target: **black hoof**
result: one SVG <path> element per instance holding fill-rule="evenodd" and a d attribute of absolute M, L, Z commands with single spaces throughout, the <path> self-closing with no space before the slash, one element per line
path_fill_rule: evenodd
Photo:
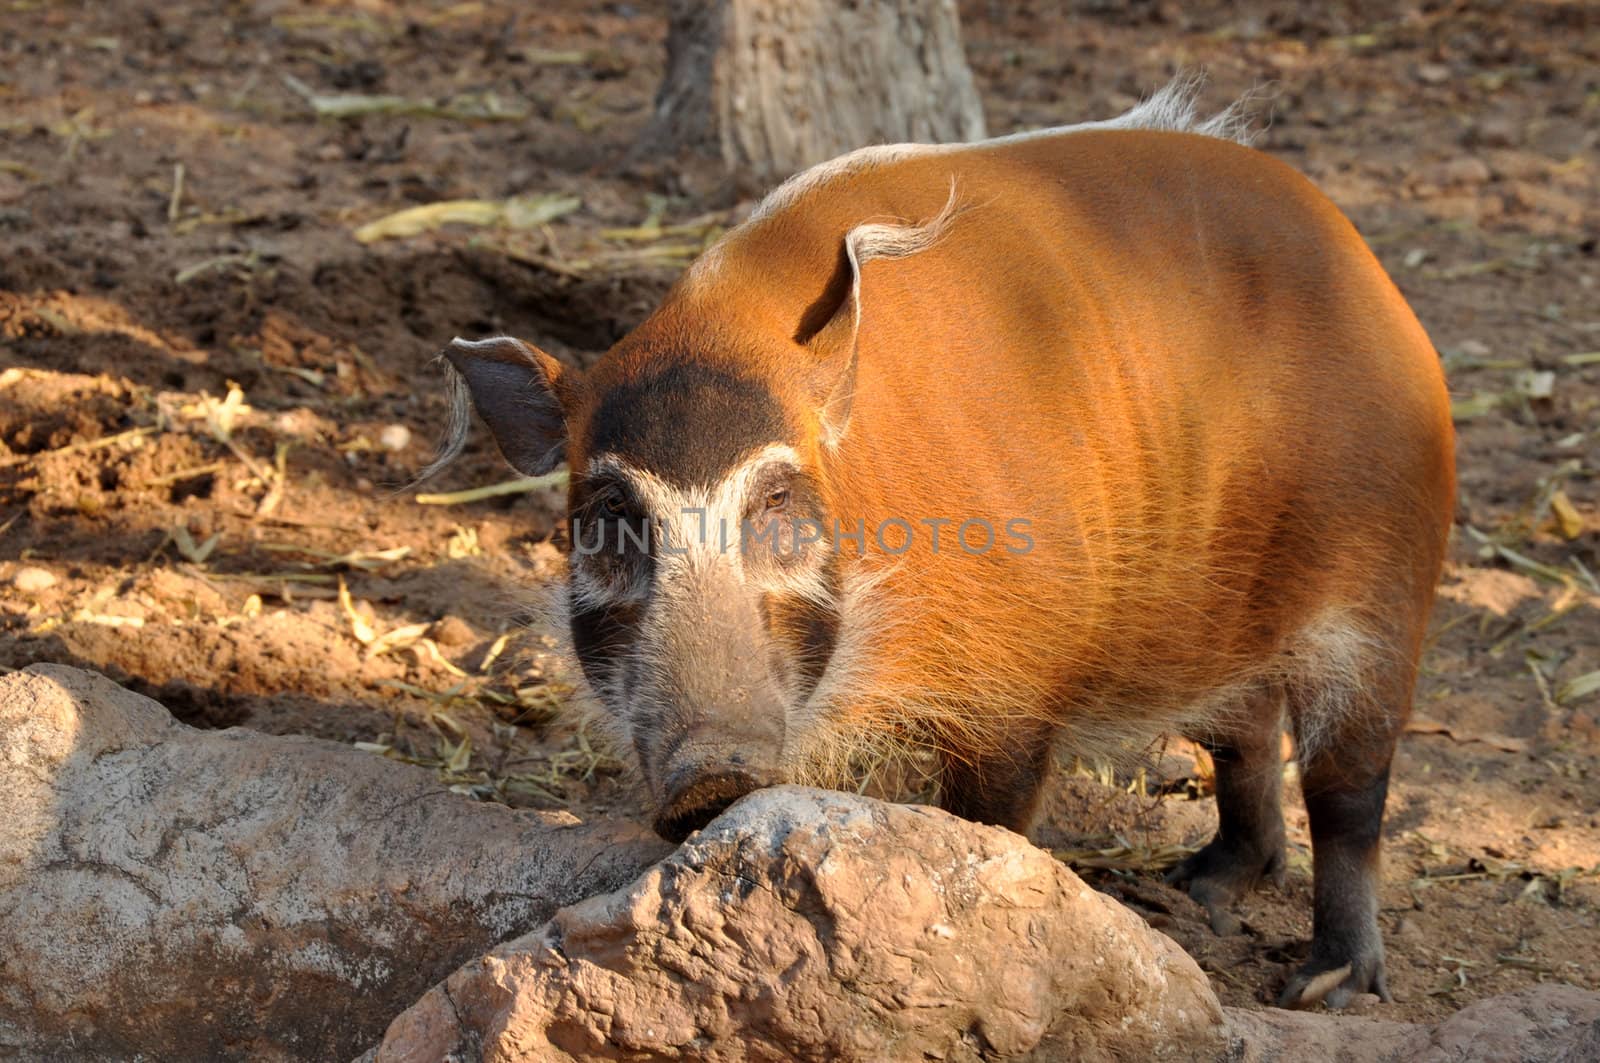
<path fill-rule="evenodd" d="M 1214 840 L 1178 864 L 1164 878 L 1169 885 L 1186 886 L 1190 897 L 1206 908 L 1213 931 L 1221 937 L 1241 933 L 1242 923 L 1229 909 L 1265 879 L 1281 885 L 1284 877 L 1285 863 L 1282 845 L 1264 847 L 1265 855 L 1258 848 L 1230 845 L 1219 839 Z"/>
<path fill-rule="evenodd" d="M 1300 1009 L 1312 1007 L 1320 1003 L 1333 1010 L 1344 1008 L 1358 995 L 1370 992 L 1376 994 L 1383 1003 L 1392 1003 L 1386 980 L 1383 952 L 1380 944 L 1375 948 L 1362 948 L 1356 956 L 1319 958 L 1315 956 L 1292 975 L 1278 1000 L 1278 1007 Z"/>

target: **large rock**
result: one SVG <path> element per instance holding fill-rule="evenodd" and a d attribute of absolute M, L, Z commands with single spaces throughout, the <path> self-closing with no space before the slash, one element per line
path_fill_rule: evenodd
<path fill-rule="evenodd" d="M 1600 1060 L 1600 994 L 1568 985 L 1548 984 L 1477 1001 L 1432 1027 L 1366 1018 L 1300 1012 L 1227 1010 L 1228 1047 L 1223 1057 L 1229 1063 L 1306 1063 L 1325 1059 L 1356 1063 L 1595 1063 Z"/>
<path fill-rule="evenodd" d="M 544 927 L 463 966 L 396 1020 L 369 1059 L 381 1063 L 641 1060 L 732 1061 L 1201 1060 L 1223 1063 L 1587 1063 L 1600 1060 L 1600 993 L 1552 984 L 1478 1002 L 1435 1026 L 1317 1013 L 1220 1009 L 1202 973 L 1176 945 L 1014 834 L 967 823 L 932 809 L 889 805 L 848 795 L 784 787 L 748 796 L 633 884 L 562 910 Z"/>
<path fill-rule="evenodd" d="M 937 811 L 789 787 L 751 795 L 658 865 L 669 847 L 637 829 L 476 804 L 440 791 L 428 773 L 311 740 L 189 730 L 155 704 L 88 672 L 39 665 L 0 681 L 0 1058 L 347 1058 L 369 1045 L 379 1060 L 817 1060 L 1164 1059 L 1302 1063 L 1312 1060 L 1584 1063 L 1600 1058 L 1600 994 L 1554 984 L 1478 1002 L 1432 1028 L 1368 1018 L 1219 1008 L 1201 972 L 1175 945 L 1013 833 L 971 825 Z"/>
<path fill-rule="evenodd" d="M 176 723 L 162 707 L 93 673 L 38 664 L 0 681 L 0 1054 L 37 1058 L 347 1058 L 376 1042 L 391 1019 L 452 969 L 498 942 L 540 925 L 561 906 L 628 881 L 670 849 L 638 827 L 580 824 L 572 816 L 523 812 L 469 801 L 441 790 L 428 772 L 315 740 L 269 737 L 242 731 L 200 732 Z"/>
<path fill-rule="evenodd" d="M 749 796 L 629 886 L 562 910 L 543 928 L 464 966 L 395 1021 L 375 1056 L 379 1061 L 492 1060 L 974 1060 L 1024 1057 L 1055 1060 L 1200 1058 L 1219 1051 L 1222 1012 L 1202 972 L 1179 947 L 1014 833 L 967 823 L 940 811 L 784 786 Z"/>

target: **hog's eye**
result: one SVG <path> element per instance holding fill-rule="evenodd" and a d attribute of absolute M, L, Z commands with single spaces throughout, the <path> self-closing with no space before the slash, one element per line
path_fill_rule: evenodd
<path fill-rule="evenodd" d="M 609 492 L 601 498 L 601 507 L 606 514 L 612 517 L 620 517 L 624 515 L 627 509 L 626 501 L 619 493 Z"/>
<path fill-rule="evenodd" d="M 767 492 L 764 501 L 765 508 L 769 512 L 780 511 L 786 507 L 790 498 L 790 491 L 786 488 L 775 488 Z"/>

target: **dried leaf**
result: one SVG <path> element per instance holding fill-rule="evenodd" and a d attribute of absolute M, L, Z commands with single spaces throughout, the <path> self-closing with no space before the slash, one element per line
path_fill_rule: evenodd
<path fill-rule="evenodd" d="M 241 388 L 230 381 L 227 395 L 220 400 L 209 394 L 203 392 L 198 400 L 181 407 L 179 412 L 185 417 L 204 421 L 209 434 L 218 441 L 224 443 L 230 442 L 235 428 L 242 418 L 252 413 L 253 409 L 244 402 L 244 394 Z"/>
<path fill-rule="evenodd" d="M 1454 421 L 1463 421 L 1479 418 L 1497 410 L 1502 401 L 1502 396 L 1496 392 L 1475 392 L 1473 397 L 1453 400 L 1451 404 L 1451 416 Z"/>
<path fill-rule="evenodd" d="M 240 266 L 252 270 L 258 261 L 258 255 L 254 252 L 248 253 L 230 253 L 206 259 L 181 270 L 175 275 L 174 283 L 181 286 L 208 272 L 232 266 Z"/>
<path fill-rule="evenodd" d="M 375 638 L 368 645 L 368 656 L 373 657 L 412 645 L 420 640 L 431 625 L 425 622 L 398 627 Z"/>
<path fill-rule="evenodd" d="M 287 483 L 286 458 L 292 444 L 286 441 L 278 441 L 275 447 L 275 453 L 268 490 L 258 505 L 255 514 L 256 519 L 268 516 L 277 509 L 282 500 Z"/>
<path fill-rule="evenodd" d="M 1561 569 L 1538 562 L 1504 546 L 1494 545 L 1494 553 L 1509 563 L 1515 568 L 1535 577 L 1554 583 L 1565 585 L 1570 584 L 1572 577 Z"/>
<path fill-rule="evenodd" d="M 1516 374 L 1513 379 L 1513 385 L 1517 393 L 1529 399 L 1544 400 L 1552 398 L 1555 380 L 1555 372 L 1546 370 L 1524 370 Z"/>
<path fill-rule="evenodd" d="M 1564 491 L 1557 490 L 1550 496 L 1549 505 L 1556 529 L 1563 538 L 1569 541 L 1575 540 L 1582 532 L 1584 523 L 1582 516 Z"/>
<path fill-rule="evenodd" d="M 359 242 L 367 244 L 385 239 L 410 237 L 450 224 L 485 226 L 502 226 L 515 229 L 534 228 L 577 210 L 582 204 L 578 197 L 546 194 L 513 198 L 501 201 L 481 200 L 447 200 L 406 209 L 383 217 L 357 229 L 354 235 Z"/>
<path fill-rule="evenodd" d="M 341 576 L 338 582 L 338 600 L 341 607 L 350 623 L 353 635 L 362 645 L 371 645 L 377 638 L 376 632 L 355 607 L 345 582 Z"/>
<path fill-rule="evenodd" d="M 143 628 L 146 622 L 143 618 L 95 613 L 87 611 L 83 611 L 72 615 L 73 622 L 82 622 L 111 627 Z"/>
<path fill-rule="evenodd" d="M 527 107 L 505 105 L 494 93 L 470 94 L 443 101 L 421 100 L 395 95 L 319 94 L 295 77 L 285 74 L 283 82 L 309 104 L 318 117 L 336 119 L 354 118 L 376 115 L 428 117 L 475 120 L 520 120 L 528 118 Z"/>
<path fill-rule="evenodd" d="M 532 65 L 581 65 L 588 61 L 589 52 L 577 50 L 553 50 L 531 47 L 523 50 L 523 58 Z"/>
<path fill-rule="evenodd" d="M 271 20 L 273 26 L 284 30 L 323 29 L 338 31 L 365 32 L 377 35 L 388 36 L 397 31 L 391 29 L 389 24 L 368 14 L 359 12 L 351 14 L 327 12 L 310 12 L 275 15 Z"/>
<path fill-rule="evenodd" d="M 543 194 L 508 198 L 503 205 L 503 225 L 513 229 L 535 229 L 549 222 L 574 212 L 581 207 L 581 198 L 557 194 Z"/>
<path fill-rule="evenodd" d="M 441 11 L 424 16 L 422 20 L 427 25 L 436 26 L 453 20 L 476 17 L 482 15 L 484 11 L 484 4 L 475 0 L 467 0 L 467 2 L 457 3 Z"/>
<path fill-rule="evenodd" d="M 1157 846 L 1136 846 L 1123 844 L 1094 849 L 1088 848 L 1075 849 L 1071 848 L 1052 849 L 1051 853 L 1055 858 L 1076 868 L 1087 868 L 1146 872 L 1167 870 L 1199 849 L 1176 843 Z"/>
<path fill-rule="evenodd" d="M 453 559 L 461 559 L 481 556 L 482 552 L 475 527 L 464 527 L 457 525 L 446 547 L 447 556 Z"/>
<path fill-rule="evenodd" d="M 500 202 L 485 200 L 447 200 L 407 209 L 387 215 L 356 230 L 355 237 L 360 243 L 371 243 L 382 239 L 414 236 L 450 224 L 486 226 L 497 223 L 504 214 Z"/>
<path fill-rule="evenodd" d="M 14 174 L 29 181 L 38 182 L 45 178 L 35 169 L 19 161 L 10 159 L 0 159 L 0 172 Z"/>
<path fill-rule="evenodd" d="M 466 770 L 470 762 L 472 750 L 470 738 L 464 736 L 459 743 L 452 745 L 446 742 L 441 742 L 441 758 L 444 762 L 444 770 L 454 773 L 459 773 Z"/>
<path fill-rule="evenodd" d="M 220 533 L 215 533 L 202 544 L 196 544 L 187 527 L 180 525 L 171 530 L 172 539 L 179 552 L 186 560 L 198 565 L 203 564 L 211 555 L 220 541 Z"/>
<path fill-rule="evenodd" d="M 662 226 L 657 218 L 648 219 L 640 226 L 628 228 L 611 228 L 601 230 L 600 235 L 603 239 L 643 243 L 654 243 L 669 237 L 692 237 L 700 240 L 703 246 L 721 236 L 724 230 L 719 218 L 714 216 L 706 220 Z"/>
<path fill-rule="evenodd" d="M 1526 740 L 1498 734 L 1460 731 L 1443 722 L 1420 716 L 1413 716 L 1406 724 L 1405 729 L 1406 733 L 1423 734 L 1439 734 L 1463 743 L 1477 742 L 1485 744 L 1505 752 L 1518 753 L 1526 752 L 1528 747 Z"/>
<path fill-rule="evenodd" d="M 381 550 L 359 551 L 336 553 L 290 543 L 260 543 L 259 548 L 267 551 L 300 553 L 319 560 L 315 562 L 307 562 L 307 567 L 351 568 L 366 571 L 375 571 L 391 563 L 406 558 L 411 552 L 411 547 L 403 546 Z"/>
<path fill-rule="evenodd" d="M 498 637 L 489 649 L 479 667 L 480 673 L 487 674 L 495 661 L 501 654 L 509 643 L 511 637 L 508 632 Z"/>
<path fill-rule="evenodd" d="M 436 709 L 428 716 L 428 722 L 437 729 L 440 724 L 459 737 L 465 737 L 467 733 L 464 727 L 451 715 L 443 709 Z M 463 689 L 466 684 L 455 684 L 449 691 L 433 696 L 440 701 L 448 701 Z"/>
<path fill-rule="evenodd" d="M 1577 677 L 1564 684 L 1555 692 L 1554 699 L 1559 704 L 1564 705 L 1593 695 L 1600 691 L 1600 669 Z"/>

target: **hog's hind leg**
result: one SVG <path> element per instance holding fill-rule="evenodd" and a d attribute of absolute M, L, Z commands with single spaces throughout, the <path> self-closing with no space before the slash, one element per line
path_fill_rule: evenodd
<path fill-rule="evenodd" d="M 1207 845 L 1180 863 L 1167 877 L 1168 883 L 1187 886 L 1190 896 L 1206 908 L 1214 931 L 1219 934 L 1237 933 L 1242 926 L 1230 909 L 1265 878 L 1281 885 L 1285 868 L 1284 827 L 1281 809 L 1281 742 L 1282 692 L 1276 685 L 1262 683 L 1242 699 L 1237 711 L 1224 718 L 1226 738 L 1196 736 L 1212 754 L 1216 770 L 1217 834 Z"/>
<path fill-rule="evenodd" d="M 1414 659 L 1399 649 L 1405 638 L 1370 642 L 1356 675 L 1333 675 L 1290 685 L 1289 708 L 1296 730 L 1302 785 L 1313 847 L 1313 938 L 1310 959 L 1291 976 L 1278 1002 L 1283 1007 L 1309 1007 L 1321 1001 L 1331 1008 L 1342 1008 L 1357 994 L 1370 992 L 1389 1002 L 1383 943 L 1377 919 L 1381 830 L 1395 741 L 1408 713 L 1415 670 Z"/>

